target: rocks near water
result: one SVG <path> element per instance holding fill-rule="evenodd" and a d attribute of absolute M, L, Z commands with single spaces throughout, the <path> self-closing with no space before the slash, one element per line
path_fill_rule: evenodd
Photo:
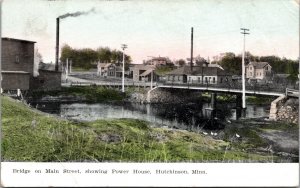
<path fill-rule="evenodd" d="M 279 106 L 277 114 L 277 119 L 280 120 L 286 121 L 292 123 L 298 123 L 299 117 L 299 100 L 295 98 L 289 98 L 285 103 L 280 106 Z"/>

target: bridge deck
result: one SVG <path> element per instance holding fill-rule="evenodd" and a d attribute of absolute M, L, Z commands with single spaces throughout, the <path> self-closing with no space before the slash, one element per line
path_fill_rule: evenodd
<path fill-rule="evenodd" d="M 158 83 L 154 82 L 152 85 L 153 87 L 164 88 L 190 89 L 193 90 L 210 91 L 228 93 L 236 94 L 238 93 L 242 93 L 241 85 L 223 87 L 218 85 L 200 85 L 185 83 L 178 84 L 162 83 L 158 82 Z M 255 95 L 276 96 L 280 96 L 299 97 L 299 90 L 279 88 L 273 87 L 265 87 L 257 85 L 255 86 L 246 86 L 246 95 Z M 62 83 L 62 86 L 88 86 L 93 85 L 104 86 L 121 87 L 122 85 L 121 81 L 119 82 L 110 82 L 104 81 L 90 80 L 82 79 L 70 76 L 69 79 L 70 82 L 66 83 Z M 125 87 L 131 86 L 142 87 L 150 87 L 152 83 L 148 82 L 135 82 L 131 80 L 125 80 Z"/>
<path fill-rule="evenodd" d="M 223 88 L 207 87 L 188 86 L 178 86 L 162 85 L 157 86 L 160 88 L 170 88 L 187 89 L 197 90 L 210 91 L 220 92 L 229 93 L 242 93 L 242 90 L 240 89 Z M 255 95 L 260 95 L 277 96 L 283 96 L 286 94 L 283 92 L 278 92 L 260 91 L 250 90 L 246 90 L 245 92 L 246 94 Z"/>

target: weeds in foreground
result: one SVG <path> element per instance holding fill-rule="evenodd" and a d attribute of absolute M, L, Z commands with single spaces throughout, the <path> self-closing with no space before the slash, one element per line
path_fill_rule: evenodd
<path fill-rule="evenodd" d="M 265 154 L 257 154 L 243 151 L 234 147 L 233 143 L 213 139 L 209 136 L 199 134 L 185 131 L 149 127 L 147 122 L 138 120 L 128 119 L 100 120 L 88 123 L 76 122 L 69 121 L 55 117 L 47 116 L 31 109 L 21 103 L 5 97 L 2 98 L 3 103 L 2 126 L 3 133 L 2 150 L 2 157 L 4 161 L 26 161 L 49 162 L 55 161 L 62 162 L 80 161 L 99 162 L 109 161 L 130 162 L 242 162 L 253 161 L 264 162 L 277 161 L 276 156 Z M 33 117 L 35 121 L 34 127 L 32 123 Z"/>

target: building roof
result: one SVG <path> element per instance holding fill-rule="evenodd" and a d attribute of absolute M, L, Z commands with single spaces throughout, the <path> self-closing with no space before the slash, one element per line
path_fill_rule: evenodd
<path fill-rule="evenodd" d="M 247 65 L 245 66 L 248 67 L 249 65 L 253 65 L 256 69 L 261 69 L 270 64 L 267 62 L 251 62 Z"/>
<path fill-rule="evenodd" d="M 210 63 L 209 62 L 208 67 L 217 67 L 223 70 L 224 70 L 222 66 L 218 64 L 214 64 Z M 204 64 L 203 66 L 205 66 Z"/>
<path fill-rule="evenodd" d="M 162 61 L 167 61 L 167 58 L 165 57 L 154 57 L 150 60 L 155 61 L 155 60 Z"/>
<path fill-rule="evenodd" d="M 232 75 L 224 71 L 225 70 L 221 68 L 223 67 L 218 66 L 214 66 L 212 67 L 206 67 L 198 68 L 197 70 L 193 71 L 192 75 L 201 75 L 203 74 L 205 76 L 216 76 L 214 75 L 223 76 L 227 76 Z"/>
<path fill-rule="evenodd" d="M 184 66 L 167 73 L 167 75 L 202 75 L 202 74 L 206 76 L 221 75 L 230 75 L 223 70 L 221 66 L 212 66 L 214 67 L 207 66 L 209 67 L 203 66 L 193 66 L 193 70 L 192 72 L 190 66 Z"/>
<path fill-rule="evenodd" d="M 98 66 L 103 67 L 109 67 L 109 66 L 114 64 L 111 63 L 98 63 Z"/>
<path fill-rule="evenodd" d="M 31 74 L 29 72 L 21 71 L 1 71 L 1 73 L 12 74 Z"/>
<path fill-rule="evenodd" d="M 15 41 L 23 42 L 32 43 L 37 43 L 35 41 L 31 41 L 22 39 L 17 39 L 5 37 L 2 37 L 2 40 Z"/>
<path fill-rule="evenodd" d="M 142 70 L 154 69 L 156 67 L 151 65 L 138 64 L 134 64 L 132 68 Z"/>
<path fill-rule="evenodd" d="M 150 74 L 152 74 L 150 73 L 154 70 L 153 69 L 149 69 L 147 70 L 140 75 L 141 76 L 146 76 Z"/>
<path fill-rule="evenodd" d="M 168 73 L 166 74 L 169 75 L 186 75 L 191 74 L 191 67 L 189 66 L 182 66 L 182 67 L 175 69 Z M 196 67 L 193 67 L 193 71 L 194 69 Z"/>

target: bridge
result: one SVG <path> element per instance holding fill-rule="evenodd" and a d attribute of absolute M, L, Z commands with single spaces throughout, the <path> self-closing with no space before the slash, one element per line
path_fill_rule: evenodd
<path fill-rule="evenodd" d="M 152 83 L 139 81 L 137 82 L 130 79 L 125 80 L 125 87 L 141 87 L 148 88 L 152 87 L 163 88 L 186 89 L 203 91 L 223 93 L 234 94 L 242 94 L 242 87 L 241 83 L 236 83 L 214 84 L 206 84 L 184 83 L 176 83 L 156 82 Z M 246 87 L 246 92 L 245 90 L 246 95 L 253 95 L 274 96 L 278 96 L 299 97 L 299 90 L 286 88 L 286 87 L 273 84 L 248 84 L 247 82 Z M 92 80 L 82 79 L 70 76 L 69 78 L 69 82 L 65 83 L 62 83 L 62 86 L 68 87 L 69 86 L 101 86 L 121 88 L 122 86 L 121 80 L 112 82 L 110 81 L 106 81 Z"/>
<path fill-rule="evenodd" d="M 207 86 L 205 87 L 201 86 L 197 86 L 179 85 L 159 85 L 156 87 L 161 88 L 169 88 L 186 89 L 197 90 L 213 92 L 225 93 L 236 94 L 242 94 L 242 89 L 238 89 L 227 87 L 219 87 Z M 285 94 L 285 92 L 266 91 L 258 90 L 252 90 L 246 89 L 245 93 L 247 94 L 245 95 L 255 95 L 274 96 L 284 96 Z M 290 95 L 290 92 L 289 93 Z"/>

